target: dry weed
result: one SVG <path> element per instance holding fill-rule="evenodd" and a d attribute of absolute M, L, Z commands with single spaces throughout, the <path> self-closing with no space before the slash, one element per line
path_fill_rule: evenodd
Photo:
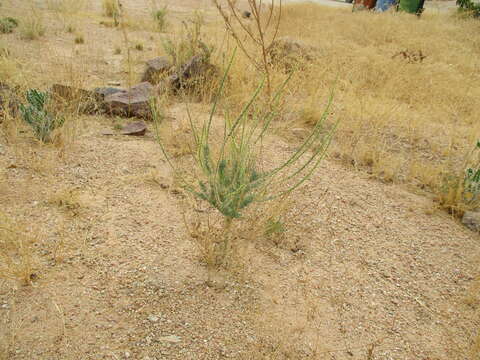
<path fill-rule="evenodd" d="M 26 235 L 22 227 L 15 223 L 4 214 L 0 212 L 0 278 L 11 280 L 20 281 L 26 285 L 31 284 L 31 278 L 34 273 L 31 247 L 34 241 Z"/>

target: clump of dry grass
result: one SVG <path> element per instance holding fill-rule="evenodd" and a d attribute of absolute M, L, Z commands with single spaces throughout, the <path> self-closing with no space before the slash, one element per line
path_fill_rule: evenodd
<path fill-rule="evenodd" d="M 27 40 L 35 40 L 45 35 L 46 28 L 44 24 L 42 15 L 37 11 L 32 11 L 29 15 L 22 19 L 20 26 L 20 31 L 23 38 Z"/>
<path fill-rule="evenodd" d="M 15 223 L 4 214 L 0 212 L 0 278 L 11 280 L 20 281 L 26 285 L 31 284 L 31 277 L 34 272 L 33 268 L 32 251 L 31 245 L 34 241 L 27 236 L 21 226 Z"/>
<path fill-rule="evenodd" d="M 102 5 L 104 13 L 104 15 L 108 17 L 117 18 L 120 14 L 120 5 L 118 1 L 119 0 L 102 0 Z"/>
<path fill-rule="evenodd" d="M 82 205 L 79 199 L 78 192 L 74 189 L 63 189 L 56 192 L 52 195 L 48 201 L 49 204 L 56 206 L 60 209 L 74 216 L 78 216 Z"/>

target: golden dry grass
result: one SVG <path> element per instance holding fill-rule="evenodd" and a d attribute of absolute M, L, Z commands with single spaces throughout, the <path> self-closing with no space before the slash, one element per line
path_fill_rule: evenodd
<path fill-rule="evenodd" d="M 480 48 L 480 40 L 470 35 L 480 28 L 478 21 L 459 18 L 451 14 L 425 14 L 421 19 L 403 14 L 351 13 L 342 9 L 333 9 L 307 4 L 284 7 L 280 36 L 287 35 L 319 48 L 316 62 L 307 65 L 293 77 L 290 86 L 292 90 L 285 105 L 285 123 L 279 125 L 287 136 L 292 129 L 311 124 L 321 115 L 329 92 L 333 87 L 335 94 L 335 108 L 330 118 L 341 121 L 330 154 L 347 164 L 366 170 L 384 181 L 405 182 L 440 194 L 444 176 L 448 174 L 462 174 L 462 160 L 474 144 L 480 132 L 479 110 L 475 103 L 480 94 L 478 83 L 478 59 L 472 55 Z M 252 90 L 255 82 L 250 63 L 239 60 L 236 64 L 233 76 L 235 84 L 229 93 L 235 103 Z M 402 56 L 403 51 L 416 54 L 420 51 L 426 57 L 422 60 Z M 277 82 L 284 78 L 284 74 L 276 73 Z"/>
<path fill-rule="evenodd" d="M 28 237 L 20 226 L 16 224 L 4 214 L 0 212 L 0 279 L 19 281 L 25 284 L 30 284 L 33 271 L 32 250 L 31 248 L 33 240 Z"/>

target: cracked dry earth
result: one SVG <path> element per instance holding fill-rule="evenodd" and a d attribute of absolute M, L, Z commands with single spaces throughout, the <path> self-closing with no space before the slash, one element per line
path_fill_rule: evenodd
<path fill-rule="evenodd" d="M 468 350 L 479 326 L 476 308 L 466 303 L 465 299 L 477 276 L 480 250 L 478 237 L 441 212 L 430 213 L 431 201 L 394 185 L 384 185 L 326 160 L 306 187 L 295 195 L 287 228 L 285 244 L 277 246 L 259 239 L 244 249 L 245 263 L 240 275 L 228 277 L 224 288 L 207 287 L 206 272 L 197 248 L 187 233 L 167 166 L 151 131 L 144 137 L 101 136 L 101 131 L 112 124 L 103 118 L 87 118 L 82 125 L 83 132 L 73 147 L 60 158 L 55 148 L 27 144 L 20 156 L 21 147 L 1 143 L 0 168 L 3 174 L 1 193 L 2 209 L 38 239 L 34 250 L 37 276 L 30 287 L 0 281 L 0 343 L 6 359 L 381 359 L 469 359 Z M 51 197 L 63 189 L 73 189 L 81 206 L 73 211 L 52 204 Z M 279 139 L 271 139 L 268 156 L 275 161 L 293 151 L 293 146 Z M 185 115 L 179 106 L 171 111 L 171 122 Z"/>

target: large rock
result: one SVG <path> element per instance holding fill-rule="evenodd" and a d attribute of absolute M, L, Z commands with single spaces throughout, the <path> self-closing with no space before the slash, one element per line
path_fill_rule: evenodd
<path fill-rule="evenodd" d="M 168 58 L 164 56 L 158 57 L 154 59 L 147 61 L 145 71 L 142 77 L 142 82 L 148 82 L 155 85 L 159 83 L 163 75 L 169 72 L 172 67 L 172 65 Z"/>
<path fill-rule="evenodd" d="M 318 49 L 299 40 L 287 36 L 279 38 L 272 43 L 268 50 L 268 54 L 270 58 L 270 62 L 275 65 L 278 65 L 282 67 L 287 71 L 292 71 L 301 66 L 307 62 L 311 62 L 315 59 Z"/>
<path fill-rule="evenodd" d="M 200 55 L 196 55 L 180 67 L 179 71 L 172 75 L 167 80 L 167 86 L 172 90 L 176 91 L 181 89 L 192 90 L 196 89 L 200 85 L 218 76 L 219 72 L 216 66 L 206 61 L 204 57 Z"/>
<path fill-rule="evenodd" d="M 128 117 L 135 117 L 149 119 L 151 118 L 150 99 L 155 95 L 154 86 L 147 82 L 143 82 L 123 92 L 119 92 L 106 96 L 104 102 L 105 108 L 108 114 Z"/>
<path fill-rule="evenodd" d="M 463 224 L 471 230 L 476 232 L 480 232 L 480 212 L 476 211 L 466 211 L 463 216 L 462 221 Z"/>

